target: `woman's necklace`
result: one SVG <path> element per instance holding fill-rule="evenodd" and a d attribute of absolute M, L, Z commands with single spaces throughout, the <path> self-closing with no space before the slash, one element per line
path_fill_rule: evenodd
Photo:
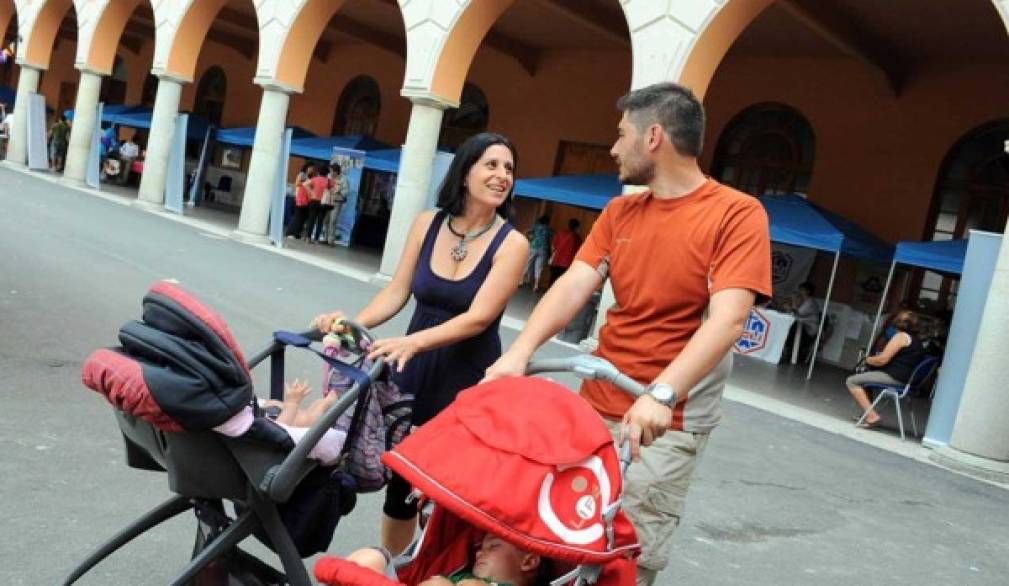
<path fill-rule="evenodd" d="M 452 234 L 460 239 L 459 243 L 452 247 L 451 252 L 451 256 L 454 261 L 459 262 L 463 261 L 467 256 L 468 252 L 466 243 L 474 240 L 489 231 L 494 225 L 496 221 L 496 214 L 487 225 L 477 230 L 466 233 L 457 232 L 452 225 L 452 218 L 450 215 L 447 220 L 447 227 Z"/>

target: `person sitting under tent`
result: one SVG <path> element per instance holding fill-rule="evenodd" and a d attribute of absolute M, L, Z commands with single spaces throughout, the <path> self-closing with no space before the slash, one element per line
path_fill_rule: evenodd
<path fill-rule="evenodd" d="M 791 308 L 796 320 L 789 333 L 784 350 L 782 354 L 783 359 L 790 359 L 797 329 L 799 337 L 799 353 L 800 361 L 805 362 L 815 342 L 820 320 L 820 306 L 813 297 L 815 293 L 815 286 L 810 282 L 803 282 L 799 287 Z"/>
<path fill-rule="evenodd" d="M 869 383 L 880 383 L 890 385 L 902 385 L 909 381 L 913 371 L 925 356 L 925 350 L 917 334 L 919 321 L 917 314 L 910 310 L 902 310 L 892 322 L 897 331 L 890 339 L 882 351 L 866 358 L 865 361 L 870 370 L 849 376 L 844 383 L 863 412 L 867 412 L 861 427 L 869 428 L 874 427 L 880 420 L 880 416 L 871 407 L 871 402 L 863 385 Z"/>
<path fill-rule="evenodd" d="M 130 137 L 120 146 L 118 151 L 121 159 L 122 167 L 118 181 L 119 185 L 125 185 L 129 179 L 133 162 L 137 160 L 140 156 L 140 146 L 135 141 L 135 135 Z"/>

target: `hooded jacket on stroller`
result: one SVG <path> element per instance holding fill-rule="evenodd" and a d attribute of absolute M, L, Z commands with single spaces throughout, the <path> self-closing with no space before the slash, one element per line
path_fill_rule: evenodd
<path fill-rule="evenodd" d="M 620 463 L 611 436 L 596 412 L 579 397 L 557 383 L 535 378 L 511 378 L 479 385 L 460 394 L 451 406 L 412 434 L 402 444 L 384 456 L 382 461 L 437 505 L 413 561 L 398 571 L 402 583 L 414 585 L 433 575 L 447 575 L 467 565 L 470 547 L 480 533 L 489 531 L 524 550 L 549 558 L 561 567 L 587 564 L 601 567 L 595 581 L 608 586 L 633 584 L 635 574 L 633 558 L 639 549 L 632 526 L 622 511 L 618 510 L 622 486 Z M 316 564 L 316 577 L 324 583 L 363 586 L 390 584 L 388 580 L 343 560 L 325 557 Z"/>

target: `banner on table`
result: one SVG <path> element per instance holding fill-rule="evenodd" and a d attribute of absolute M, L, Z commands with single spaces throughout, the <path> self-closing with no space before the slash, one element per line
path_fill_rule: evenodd
<path fill-rule="evenodd" d="M 796 293 L 799 285 L 807 280 L 816 257 L 816 250 L 775 243 L 772 243 L 772 275 L 773 293 L 774 297 L 790 296 Z"/>
<path fill-rule="evenodd" d="M 778 363 L 787 339 L 792 324 L 795 320 L 791 315 L 768 310 L 752 308 L 744 328 L 743 333 L 733 346 L 734 352 L 771 363 Z"/>
<path fill-rule="evenodd" d="M 366 152 L 358 150 L 334 147 L 332 153 L 330 162 L 340 165 L 342 175 L 346 178 L 349 184 L 349 192 L 342 207 L 336 225 L 337 236 L 335 243 L 344 246 L 350 246 L 354 228 L 357 222 L 359 193 Z"/>

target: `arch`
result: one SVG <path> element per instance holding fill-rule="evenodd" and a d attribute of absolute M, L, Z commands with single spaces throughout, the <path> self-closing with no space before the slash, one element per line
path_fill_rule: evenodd
<path fill-rule="evenodd" d="M 455 151 L 465 140 L 471 136 L 487 129 L 490 115 L 489 104 L 485 94 L 477 85 L 467 82 L 463 87 L 459 102 L 459 107 L 447 110 L 443 116 L 441 134 L 439 144 Z"/>
<path fill-rule="evenodd" d="M 165 67 L 165 72 L 180 79 L 191 80 L 195 77 L 196 63 L 205 40 L 216 17 L 228 0 L 192 0 L 181 19 L 174 36 Z"/>
<path fill-rule="evenodd" d="M 17 15 L 17 8 L 13 0 L 0 0 L 0 50 L 3 54 L 0 64 L 0 84 L 6 85 L 10 83 L 15 59 L 17 52 L 18 26 Z"/>
<path fill-rule="evenodd" d="M 299 91 L 303 89 L 309 65 L 317 45 L 327 25 L 344 4 L 345 0 L 306 0 L 288 30 L 279 55 L 275 78 L 278 83 Z"/>
<path fill-rule="evenodd" d="M 205 118 L 216 126 L 220 126 L 226 100 L 228 83 L 227 76 L 223 69 L 218 66 L 212 66 L 204 72 L 197 86 L 194 113 Z"/>
<path fill-rule="evenodd" d="M 117 57 L 116 52 L 127 23 L 130 17 L 143 0 L 110 0 L 106 5 L 99 18 L 92 36 L 89 50 L 84 65 L 95 72 L 107 75 L 112 74 Z"/>
<path fill-rule="evenodd" d="M 753 0 L 747 1 L 727 0 L 726 4 L 720 9 L 710 23 L 695 36 L 688 50 L 688 56 L 679 77 L 679 82 L 691 88 L 695 93 L 702 100 L 711 81 L 719 65 L 732 45 L 739 36 L 766 8 L 772 4 L 774 0 Z"/>
<path fill-rule="evenodd" d="M 473 59 L 484 37 L 503 12 L 513 4 L 514 0 L 485 0 L 477 1 L 471 0 L 463 9 L 446 38 L 433 73 L 431 84 L 431 93 L 454 102 L 460 99 L 468 72 Z M 408 52 L 408 60 L 420 57 Z"/>
<path fill-rule="evenodd" d="M 756 196 L 771 193 L 807 192 L 815 160 L 815 134 L 810 123 L 798 110 L 776 101 L 752 105 L 735 115 L 724 128 L 715 147 L 712 174 L 719 181 Z"/>
<path fill-rule="evenodd" d="M 381 110 L 381 98 L 379 85 L 375 79 L 365 74 L 354 78 L 347 83 L 339 98 L 331 134 L 338 135 L 359 135 L 373 136 L 376 131 Z"/>
<path fill-rule="evenodd" d="M 48 69 L 59 30 L 64 18 L 73 7 L 72 0 L 47 0 L 37 14 L 29 35 L 24 50 L 24 63 L 42 69 Z"/>

